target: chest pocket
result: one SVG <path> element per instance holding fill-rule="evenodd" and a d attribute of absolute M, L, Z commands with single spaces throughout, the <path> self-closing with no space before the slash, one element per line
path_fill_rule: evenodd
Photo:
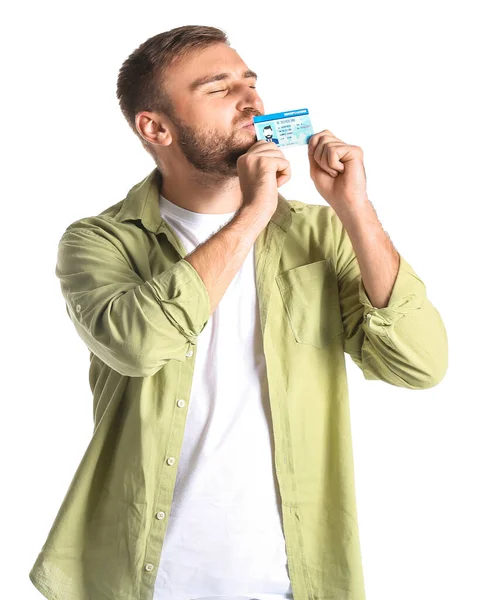
<path fill-rule="evenodd" d="M 344 330 L 340 312 L 338 284 L 334 269 L 330 257 L 322 260 L 291 269 L 282 273 L 275 278 L 282 298 L 288 320 L 296 342 L 303 344 L 309 344 L 318 348 L 324 348 L 337 336 Z"/>

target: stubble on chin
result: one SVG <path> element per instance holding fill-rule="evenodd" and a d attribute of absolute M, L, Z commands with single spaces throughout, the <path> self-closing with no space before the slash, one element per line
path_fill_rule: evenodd
<path fill-rule="evenodd" d="M 211 176 L 215 180 L 219 180 L 237 177 L 237 162 L 238 158 L 246 153 L 256 141 L 256 135 L 254 141 L 246 141 L 243 143 L 238 139 L 241 134 L 237 131 L 229 138 L 225 138 L 206 132 L 189 130 L 185 128 L 180 137 L 179 143 L 186 158 L 197 170 L 206 175 Z"/>

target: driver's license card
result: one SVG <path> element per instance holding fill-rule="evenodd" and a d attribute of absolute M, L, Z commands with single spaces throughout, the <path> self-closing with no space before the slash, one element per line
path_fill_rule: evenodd
<path fill-rule="evenodd" d="M 253 117 L 257 140 L 265 140 L 268 142 L 273 142 L 279 146 L 291 146 L 307 144 L 309 139 L 313 134 L 313 130 L 308 109 L 305 108 L 291 111 L 262 115 Z"/>

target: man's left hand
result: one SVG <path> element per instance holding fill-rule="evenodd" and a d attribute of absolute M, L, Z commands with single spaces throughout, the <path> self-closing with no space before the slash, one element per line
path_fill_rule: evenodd
<path fill-rule="evenodd" d="M 319 193 L 338 214 L 342 210 L 355 208 L 357 204 L 367 200 L 366 177 L 363 161 L 363 151 L 359 146 L 349 145 L 336 138 L 328 129 L 313 135 L 308 141 L 308 155 L 310 166 L 310 175 Z"/>

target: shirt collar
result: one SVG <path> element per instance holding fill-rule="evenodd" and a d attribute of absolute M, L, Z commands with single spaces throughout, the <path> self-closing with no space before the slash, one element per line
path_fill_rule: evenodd
<path fill-rule="evenodd" d="M 123 202 L 121 209 L 115 217 L 115 221 L 124 222 L 130 220 L 140 220 L 145 228 L 150 231 L 157 234 L 165 224 L 165 222 L 160 213 L 159 200 L 159 196 L 161 188 L 162 176 L 157 167 L 153 171 L 142 180 L 131 188 Z M 291 222 L 291 211 L 296 212 L 303 208 L 291 206 L 289 202 L 278 192 L 278 203 L 275 211 L 270 220 L 286 231 L 287 231 Z"/>

